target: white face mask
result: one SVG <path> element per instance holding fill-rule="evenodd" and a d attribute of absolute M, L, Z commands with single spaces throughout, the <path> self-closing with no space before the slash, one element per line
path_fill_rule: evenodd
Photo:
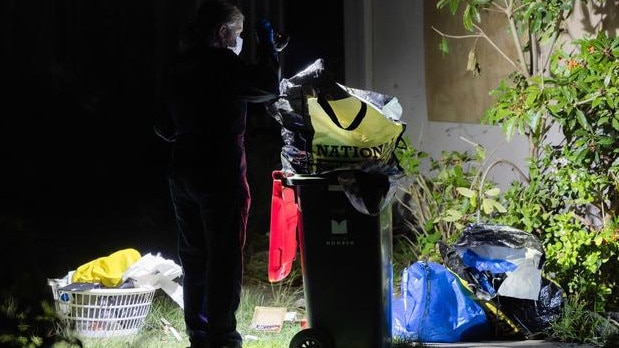
<path fill-rule="evenodd" d="M 242 49 L 243 43 L 243 39 L 239 36 L 237 36 L 236 39 L 235 46 L 233 47 L 228 47 L 228 49 L 232 50 L 237 56 L 240 55 Z"/>

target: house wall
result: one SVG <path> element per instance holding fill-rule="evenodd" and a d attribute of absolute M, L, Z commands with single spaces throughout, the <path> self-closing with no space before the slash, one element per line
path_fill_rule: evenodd
<path fill-rule="evenodd" d="M 473 149 L 469 142 L 478 143 L 486 147 L 490 154 L 488 160 L 507 159 L 522 167 L 529 147 L 524 139 L 517 137 L 510 142 L 506 142 L 500 128 L 473 124 L 442 122 L 430 122 L 428 118 L 424 53 L 423 0 L 361 0 L 366 11 L 371 11 L 371 15 L 359 16 L 360 4 L 351 0 L 345 3 L 345 14 L 356 13 L 355 19 L 345 20 L 345 27 L 351 29 L 358 25 L 361 18 L 365 18 L 363 25 L 370 35 L 364 38 L 362 43 L 358 43 L 358 39 L 349 39 L 347 30 L 346 41 L 350 43 L 346 51 L 347 56 L 358 57 L 360 53 L 350 52 L 350 48 L 357 48 L 361 52 L 368 52 L 371 56 L 360 61 L 347 64 L 346 79 L 349 84 L 374 90 L 397 97 L 403 108 L 403 119 L 407 124 L 406 135 L 414 146 L 438 158 L 442 151 L 456 150 L 461 151 Z M 490 176 L 503 187 L 517 177 L 508 167 L 498 166 Z"/>
<path fill-rule="evenodd" d="M 434 122 L 428 120 L 428 108 L 426 90 L 426 65 L 424 59 L 424 6 L 435 6 L 435 1 L 413 0 L 344 0 L 346 55 L 346 83 L 350 85 L 374 90 L 397 97 L 403 108 L 403 119 L 407 124 L 406 135 L 417 148 L 427 152 L 436 158 L 444 151 L 456 150 L 461 151 L 472 149 L 471 142 L 483 145 L 487 151 L 487 164 L 501 159 L 510 161 L 526 172 L 526 158 L 528 154 L 528 145 L 526 139 L 518 135 L 508 142 L 499 127 L 468 123 Z M 568 39 L 578 37 L 599 25 L 605 25 L 610 30 L 617 30 L 613 27 L 617 12 L 615 3 L 612 8 L 599 9 L 578 6 L 567 30 Z M 520 178 L 510 166 L 501 165 L 494 168 L 490 173 L 490 178 L 505 189 L 511 181 Z M 467 108 L 466 104 L 457 107 Z M 477 103 L 474 99 L 469 103 Z"/>

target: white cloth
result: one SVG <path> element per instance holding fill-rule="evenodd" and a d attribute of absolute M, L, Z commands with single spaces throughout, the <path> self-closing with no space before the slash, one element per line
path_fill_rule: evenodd
<path fill-rule="evenodd" d="M 182 275 L 182 268 L 172 260 L 163 258 L 158 254 L 155 256 L 149 253 L 142 257 L 125 271 L 123 275 L 123 282 L 129 279 L 133 280 L 135 287 L 146 287 L 148 286 L 161 289 L 182 308 L 184 308 L 182 290 L 182 286 L 173 280 Z"/>

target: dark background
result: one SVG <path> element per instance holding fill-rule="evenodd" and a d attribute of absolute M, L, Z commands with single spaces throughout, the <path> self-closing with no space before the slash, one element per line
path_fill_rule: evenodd
<path fill-rule="evenodd" d="M 0 4 L 0 81 L 2 85 L 0 112 L 0 260 L 2 290 L 24 297 L 23 288 L 36 289 L 46 288 L 46 278 L 60 277 L 84 263 L 124 248 L 135 248 L 143 254 L 161 252 L 164 257 L 176 259 L 176 231 L 167 186 L 166 171 L 170 145 L 157 138 L 151 129 L 154 117 L 160 110 L 161 77 L 165 64 L 175 52 L 179 29 L 195 14 L 196 0 L 3 0 Z M 236 1 L 246 15 L 245 31 L 249 34 L 254 22 L 263 17 L 270 18 L 275 27 L 290 34 L 291 40 L 282 57 L 283 78 L 291 76 L 318 58 L 325 58 L 328 70 L 340 81 L 344 80 L 342 1 L 318 0 L 303 2 L 295 0 L 263 1 Z M 263 246 L 268 229 L 271 171 L 279 168 L 279 125 L 258 107 L 251 107 L 249 116 L 247 140 L 249 175 L 253 196 L 248 244 Z M 252 35 L 246 35 L 243 56 L 250 59 L 255 47 Z"/>

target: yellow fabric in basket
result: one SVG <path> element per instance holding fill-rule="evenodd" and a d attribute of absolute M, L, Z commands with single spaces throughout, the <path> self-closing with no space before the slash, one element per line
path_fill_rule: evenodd
<path fill-rule="evenodd" d="M 72 282 L 99 283 L 106 287 L 116 287 L 120 285 L 122 281 L 122 277 L 127 268 L 141 258 L 141 254 L 135 249 L 129 248 L 114 252 L 108 256 L 98 258 L 78 267 L 72 277 Z"/>

